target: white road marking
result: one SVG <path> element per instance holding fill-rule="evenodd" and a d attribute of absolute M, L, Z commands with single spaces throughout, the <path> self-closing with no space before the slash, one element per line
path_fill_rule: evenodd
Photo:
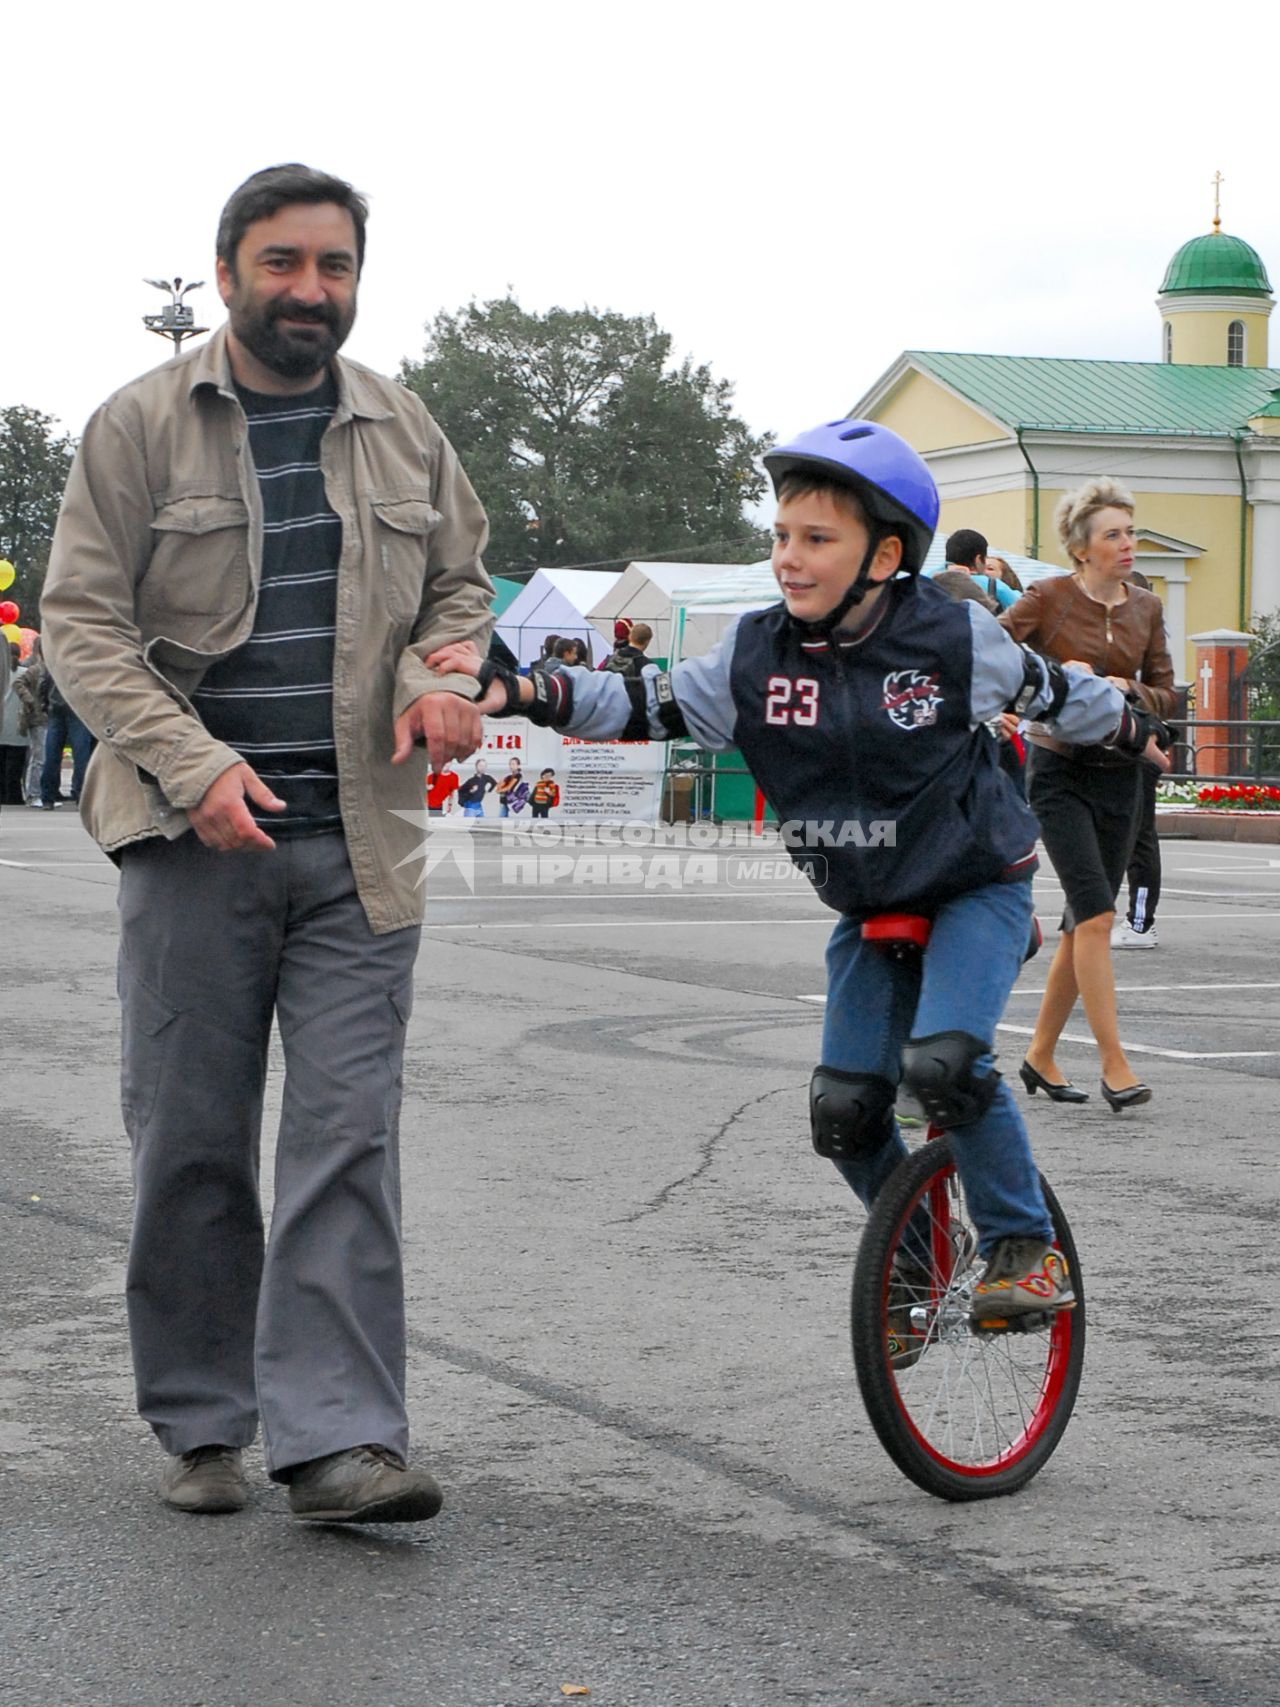
<path fill-rule="evenodd" d="M 1126 1053 L 1140 1053 L 1188 1061 L 1222 1059 L 1265 1058 L 1280 1056 L 1280 1050 L 1190 1051 L 1138 1044 L 1123 1039 L 1122 1046 Z M 1001 1022 L 997 1026 L 998 1031 L 1030 1037 L 1034 1034 L 1034 1028 Z M 1060 1042 L 1096 1047 L 1095 1040 L 1091 1037 L 1063 1032 Z M 827 999 L 825 995 L 801 995 L 797 1000 L 823 1006 Z M 1237 985 L 1224 988 L 1246 988 L 1251 986 Z M 1280 986 L 1265 985 L 1258 988 L 1274 988 Z M 1035 995 L 1041 992 L 1024 992 Z"/>
<path fill-rule="evenodd" d="M 1126 1053 L 1139 1053 L 1190 1061 L 1214 1059 L 1228 1059 L 1270 1057 L 1280 1056 L 1280 1050 L 1206 1051 L 1188 1051 L 1138 1044 L 1122 1039 L 1122 1047 Z M 1096 1048 L 1096 1043 L 1092 1036 L 1081 1036 L 1064 1032 L 1060 1037 L 1059 1042 L 1085 1045 Z M 997 1030 L 1030 1037 L 1034 1034 L 1034 1028 L 1000 1023 Z"/>

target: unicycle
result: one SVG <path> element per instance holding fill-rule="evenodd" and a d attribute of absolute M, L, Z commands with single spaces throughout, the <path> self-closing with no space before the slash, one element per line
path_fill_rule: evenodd
<path fill-rule="evenodd" d="M 1056 1244 L 1067 1260 L 1077 1302 L 1074 1308 L 1017 1319 L 1001 1330 L 977 1329 L 969 1321 L 969 1304 L 983 1266 L 948 1134 L 930 1126 L 925 1143 L 902 1161 L 875 1199 L 854 1267 L 851 1307 L 852 1350 L 861 1397 L 878 1438 L 898 1468 L 925 1491 L 950 1501 L 967 1501 L 1009 1494 L 1023 1487 L 1045 1465 L 1063 1435 L 1075 1402 L 1083 1365 L 1087 1313 L 1077 1251 L 1062 1205 L 1040 1176 Z M 929 921 L 911 916 L 881 916 L 864 924 L 863 935 L 899 958 L 919 955 L 928 939 Z"/>

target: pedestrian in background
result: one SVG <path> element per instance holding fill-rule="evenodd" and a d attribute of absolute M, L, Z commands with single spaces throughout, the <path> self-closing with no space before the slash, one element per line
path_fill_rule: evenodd
<path fill-rule="evenodd" d="M 0 701 L 0 805 L 20 805 L 24 803 L 23 783 L 28 751 L 23 702 L 18 692 L 21 665 L 19 643 L 0 639 L 0 650 L 5 652 L 8 665 L 8 676 Z"/>
<path fill-rule="evenodd" d="M 166 1451 L 161 1496 L 184 1513 L 235 1512 L 249 1499 L 241 1455 L 261 1424 L 267 1467 L 297 1518 L 330 1523 L 430 1519 L 442 1503 L 434 1477 L 409 1465 L 398 1137 L 402 1067 L 423 907 L 415 874 L 426 772 L 475 751 L 482 734 L 470 679 L 428 672 L 424 653 L 449 639 L 482 656 L 495 592 L 481 564 L 487 521 L 450 445 L 413 392 L 337 354 L 355 319 L 368 208 L 347 182 L 294 163 L 255 174 L 230 196 L 217 230 L 217 282 L 230 325 L 116 393 L 89 421 L 68 480 L 42 603 L 47 659 L 68 697 L 101 736 L 82 802 L 88 828 L 120 865 L 123 1100 L 136 1190 L 126 1292 L 140 1411 Z M 257 1163 L 272 1021 L 278 1023 L 285 1067 L 270 1234 L 265 1242 Z"/>
<path fill-rule="evenodd" d="M 62 777 L 65 750 L 70 747 L 72 755 L 71 803 L 79 803 L 95 741 L 95 737 L 66 700 L 46 660 L 46 666 L 42 689 L 46 720 L 44 752 L 40 783 L 41 805 L 47 811 L 63 806 Z"/>
<path fill-rule="evenodd" d="M 1082 1102 L 1088 1095 L 1070 1084 L 1056 1062 L 1056 1047 L 1078 995 L 1100 1054 L 1103 1096 L 1115 1112 L 1150 1100 L 1151 1090 L 1139 1081 L 1120 1044 L 1110 943 L 1116 899 L 1136 833 L 1142 786 L 1139 764 L 1108 747 L 1069 743 L 1046 731 L 1033 731 L 1028 793 L 1049 857 L 1066 895 L 1060 938 L 1049 972 L 1035 1031 L 1020 1072 L 1029 1094 L 1042 1089 L 1055 1102 Z M 1165 638 L 1162 608 L 1153 594 L 1129 585 L 1135 552 L 1134 503 L 1128 492 L 1111 479 L 1099 478 L 1062 497 L 1055 513 L 1056 528 L 1075 573 L 1037 581 L 1000 620 L 1013 636 L 1049 658 L 1104 676 L 1138 708 L 1163 719 L 1175 710 L 1174 673 Z"/>
<path fill-rule="evenodd" d="M 1155 919 L 1161 891 L 1162 861 L 1156 818 L 1157 792 L 1160 777 L 1150 766 L 1141 766 L 1141 796 L 1138 825 L 1126 872 L 1128 903 L 1125 917 L 1112 928 L 1111 943 L 1113 950 L 1146 950 L 1158 947 Z M 1151 583 L 1139 570 L 1131 573 L 1131 583 L 1151 593 Z"/>
<path fill-rule="evenodd" d="M 23 707 L 23 726 L 27 739 L 27 758 L 23 781 L 23 795 L 28 806 L 39 808 L 41 804 L 40 793 L 46 731 L 48 718 L 46 706 L 46 671 L 43 662 L 41 637 L 37 636 L 27 659 L 15 676 L 15 686 Z"/>
<path fill-rule="evenodd" d="M 947 569 L 961 569 L 972 577 L 984 592 L 1002 609 L 1011 607 L 1016 601 L 1017 594 L 989 569 L 987 554 L 988 544 L 987 538 L 975 529 L 961 528 L 947 537 L 944 549 Z"/>
<path fill-rule="evenodd" d="M 986 559 L 988 574 L 995 577 L 1016 594 L 1020 594 L 1024 589 L 1021 580 L 1006 559 L 999 555 L 988 551 Z"/>

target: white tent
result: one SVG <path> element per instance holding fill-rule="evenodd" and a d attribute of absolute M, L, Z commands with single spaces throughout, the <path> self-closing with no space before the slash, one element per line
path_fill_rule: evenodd
<path fill-rule="evenodd" d="M 725 578 L 740 574 L 745 566 L 635 561 L 630 564 L 607 593 L 587 614 L 600 634 L 612 650 L 614 621 L 622 617 L 645 622 L 652 628 L 654 637 L 646 649 L 651 658 L 670 657 L 672 609 L 672 594 L 677 589 L 719 585 Z"/>
<path fill-rule="evenodd" d="M 612 639 L 606 644 L 586 613 L 605 596 L 620 577 L 620 571 L 539 569 L 506 609 L 497 624 L 497 632 L 524 665 L 539 658 L 547 635 L 584 640 L 590 650 L 593 664 L 602 660 L 612 648 Z"/>

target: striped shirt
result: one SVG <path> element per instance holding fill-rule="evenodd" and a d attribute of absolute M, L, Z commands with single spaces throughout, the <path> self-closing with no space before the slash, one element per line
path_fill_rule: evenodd
<path fill-rule="evenodd" d="M 250 446 L 262 498 L 264 520 L 261 577 L 254 627 L 248 640 L 207 672 L 192 699 L 209 733 L 236 750 L 287 806 L 285 813 L 269 813 L 249 805 L 255 819 L 273 838 L 313 834 L 341 828 L 332 712 L 337 576 L 342 540 L 342 522 L 328 504 L 320 465 L 320 443 L 337 403 L 336 385 L 331 373 L 316 391 L 293 397 L 266 396 L 236 387 L 247 417 Z"/>

